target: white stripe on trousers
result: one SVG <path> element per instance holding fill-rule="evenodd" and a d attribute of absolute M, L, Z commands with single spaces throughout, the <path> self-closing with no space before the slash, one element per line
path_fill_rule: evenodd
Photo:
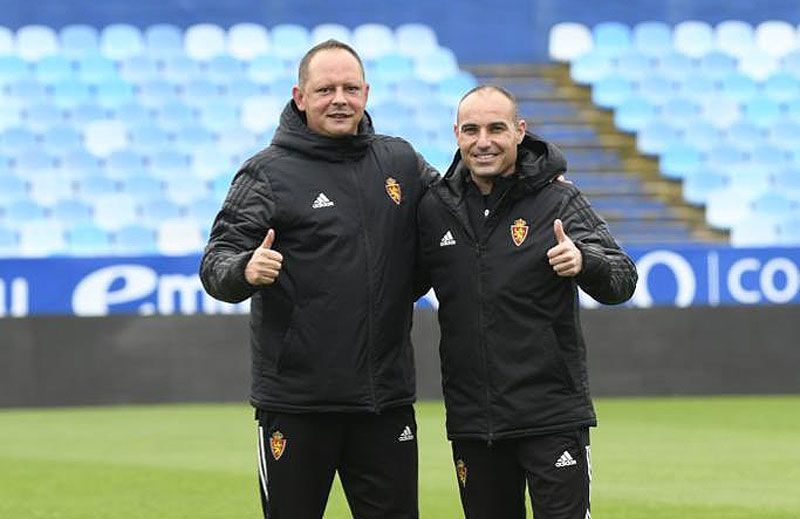
<path fill-rule="evenodd" d="M 264 433 L 263 428 L 260 424 L 258 427 L 258 462 L 259 478 L 265 498 L 268 502 L 269 496 L 267 485 L 268 480 L 267 473 L 267 468 L 266 453 L 264 447 Z"/>

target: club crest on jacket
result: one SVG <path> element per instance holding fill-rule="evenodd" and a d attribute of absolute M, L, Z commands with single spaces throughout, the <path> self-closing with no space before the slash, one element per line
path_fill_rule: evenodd
<path fill-rule="evenodd" d="M 271 435 L 270 442 L 270 449 L 274 459 L 277 461 L 284 453 L 287 441 L 286 439 L 280 431 L 276 431 Z"/>
<path fill-rule="evenodd" d="M 527 237 L 529 229 L 527 222 L 524 219 L 520 218 L 515 220 L 513 224 L 510 228 L 511 236 L 514 243 L 518 248 L 524 241 Z"/>
<path fill-rule="evenodd" d="M 401 202 L 402 198 L 401 185 L 392 177 L 387 177 L 385 184 L 385 188 L 386 192 L 392 201 L 394 201 L 398 206 Z"/>
<path fill-rule="evenodd" d="M 461 459 L 456 460 L 456 470 L 457 476 L 462 488 L 466 486 L 467 472 L 467 468 L 465 462 Z"/>

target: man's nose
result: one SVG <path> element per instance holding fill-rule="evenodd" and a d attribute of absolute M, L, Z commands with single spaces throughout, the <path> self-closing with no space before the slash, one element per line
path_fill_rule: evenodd
<path fill-rule="evenodd" d="M 488 133 L 485 129 L 481 129 L 478 134 L 477 141 L 476 143 L 478 147 L 485 148 L 491 146 L 491 144 Z"/>
<path fill-rule="evenodd" d="M 333 103 L 338 104 L 346 104 L 346 98 L 344 94 L 344 89 L 342 88 L 336 88 L 334 94 Z"/>

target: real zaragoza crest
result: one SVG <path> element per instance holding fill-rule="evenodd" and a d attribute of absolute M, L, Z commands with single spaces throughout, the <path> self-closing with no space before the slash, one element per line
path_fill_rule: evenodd
<path fill-rule="evenodd" d="M 466 483 L 467 475 L 467 468 L 465 463 L 462 459 L 458 459 L 456 463 L 456 470 L 458 479 L 462 487 L 465 487 Z"/>
<path fill-rule="evenodd" d="M 511 234 L 512 239 L 515 245 L 518 247 L 524 242 L 528 234 L 529 228 L 527 223 L 524 219 L 520 218 L 515 220 L 513 224 L 510 228 Z"/>
<path fill-rule="evenodd" d="M 277 461 L 284 453 L 287 441 L 283 435 L 280 431 L 276 431 L 271 435 L 270 442 L 270 447 L 273 458 Z"/>
<path fill-rule="evenodd" d="M 398 205 L 401 203 L 402 197 L 401 187 L 399 183 L 392 177 L 387 177 L 385 184 L 385 189 L 390 198 Z"/>

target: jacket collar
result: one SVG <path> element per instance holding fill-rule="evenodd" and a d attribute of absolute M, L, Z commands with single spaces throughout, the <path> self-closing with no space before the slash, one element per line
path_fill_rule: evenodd
<path fill-rule="evenodd" d="M 335 162 L 358 160 L 366 154 L 374 137 L 374 131 L 370 117 L 366 112 L 359 124 L 357 135 L 334 138 L 321 135 L 310 130 L 307 125 L 305 114 L 299 110 L 293 100 L 289 100 L 281 115 L 279 125 L 272 141 L 273 145 L 290 150 L 311 158 Z"/>

